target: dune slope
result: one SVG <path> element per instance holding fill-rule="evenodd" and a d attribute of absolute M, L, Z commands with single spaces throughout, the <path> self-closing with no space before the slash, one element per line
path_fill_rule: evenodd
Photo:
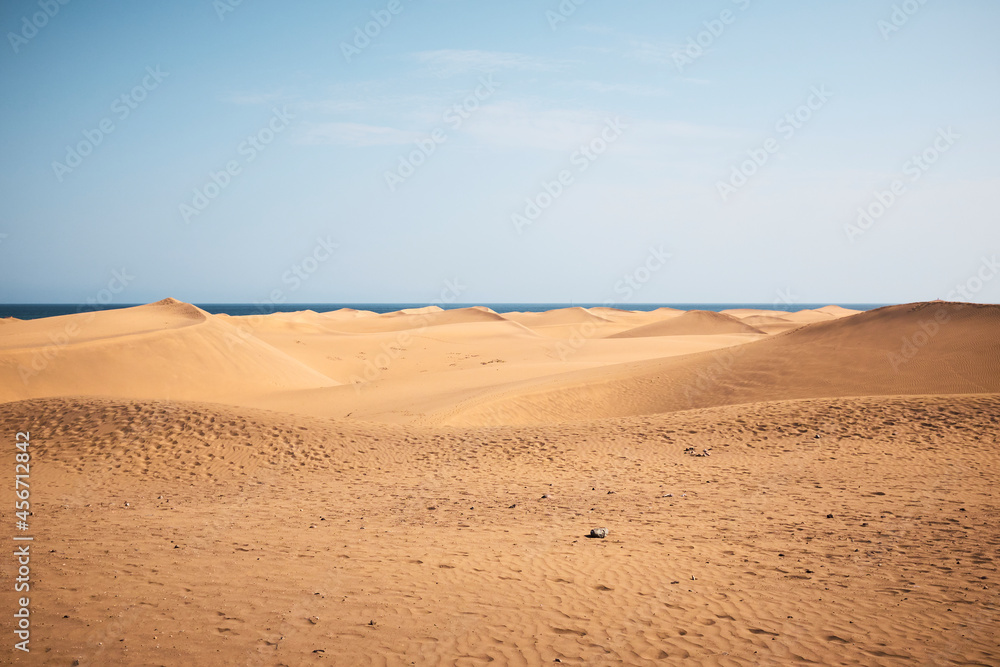
<path fill-rule="evenodd" d="M 230 324 L 191 305 L 169 299 L 154 304 L 124 309 L 18 322 L 6 325 L 0 338 L 0 402 L 36 397 L 76 395 L 116 396 L 134 398 L 163 398 L 233 402 L 247 396 L 274 391 L 336 386 L 336 382 Z"/>
<path fill-rule="evenodd" d="M 581 371 L 524 385 L 500 394 L 470 402 L 436 416 L 443 424 L 536 423 L 658 413 L 695 408 L 799 398 L 880 395 L 1000 392 L 1000 306 L 934 302 L 888 307 L 826 322 L 819 322 L 748 344 L 717 351 L 588 371 Z"/>
<path fill-rule="evenodd" d="M 743 334 L 763 334 L 764 332 L 750 325 L 731 315 L 708 311 L 688 311 L 678 316 L 662 321 L 641 326 L 608 336 L 610 338 L 628 338 L 652 336 L 690 335 Z"/>

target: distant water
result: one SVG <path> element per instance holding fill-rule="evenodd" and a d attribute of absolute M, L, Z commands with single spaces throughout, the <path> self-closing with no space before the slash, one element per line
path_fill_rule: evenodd
<path fill-rule="evenodd" d="M 360 303 L 344 304 L 322 303 L 288 304 L 228 304 L 195 304 L 209 313 L 240 316 L 309 310 L 324 312 L 345 308 L 386 313 L 408 308 L 417 308 L 429 305 L 425 303 Z M 101 310 L 110 310 L 128 307 L 141 304 L 126 304 L 109 306 L 66 304 L 0 304 L 0 317 L 14 317 L 20 319 L 34 319 Z M 700 310 L 719 311 L 740 308 L 793 311 L 818 308 L 831 304 L 819 303 L 774 304 L 720 303 L 658 303 L 654 304 L 617 304 L 616 307 L 627 310 L 651 311 L 661 307 L 667 307 L 685 310 Z M 570 307 L 600 307 L 602 303 L 488 303 L 484 304 L 435 304 L 448 309 L 460 308 L 475 305 L 486 306 L 499 313 L 518 311 L 537 312 Z M 837 305 L 856 310 L 869 310 L 891 304 L 860 304 L 842 303 Z"/>

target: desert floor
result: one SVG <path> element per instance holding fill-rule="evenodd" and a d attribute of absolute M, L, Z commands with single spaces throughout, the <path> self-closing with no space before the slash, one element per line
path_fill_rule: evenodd
<path fill-rule="evenodd" d="M 1000 647 L 997 557 L 1000 552 L 1000 307 L 936 302 L 895 306 L 862 313 L 831 307 L 811 311 L 632 312 L 598 308 L 499 314 L 484 308 L 422 309 L 384 315 L 355 311 L 226 317 L 168 300 L 135 308 L 30 321 L 0 320 L 0 429 L 13 479 L 16 432 L 30 432 L 31 654 L 13 651 L 16 557 L 0 558 L 0 603 L 7 618 L 0 663 L 60 665 L 273 665 L 688 664 L 999 665 Z M 8 543 L 16 533 L 12 481 L 0 506 Z M 586 537 L 597 526 L 609 529 L 604 540 Z"/>

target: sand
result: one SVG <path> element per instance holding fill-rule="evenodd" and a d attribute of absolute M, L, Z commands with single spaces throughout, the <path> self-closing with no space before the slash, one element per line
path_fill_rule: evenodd
<path fill-rule="evenodd" d="M 12 444 L 15 431 L 31 431 L 32 654 L 5 651 L 15 665 L 254 665 L 705 664 L 1000 664 L 1000 610 L 996 590 L 1000 521 L 995 493 L 1000 478 L 1000 307 L 941 303 L 911 304 L 862 313 L 831 307 L 806 312 L 738 311 L 716 314 L 576 308 L 539 314 L 428 308 L 384 315 L 346 310 L 232 318 L 170 300 L 138 308 L 2 324 L 0 339 L 0 430 Z M 13 610 L 15 561 L 0 559 L 0 605 Z M 12 526 L 12 492 L 0 514 Z M 585 537 L 596 527 L 609 528 L 604 540 Z"/>
<path fill-rule="evenodd" d="M 609 336 L 613 338 L 627 338 L 657 336 L 684 335 L 713 335 L 725 333 L 760 334 L 765 332 L 729 314 L 706 311 L 700 311 L 694 310 L 669 319 L 640 326 Z"/>

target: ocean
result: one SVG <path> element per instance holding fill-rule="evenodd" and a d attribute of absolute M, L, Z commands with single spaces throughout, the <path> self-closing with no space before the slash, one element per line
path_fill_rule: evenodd
<path fill-rule="evenodd" d="M 212 304 L 194 304 L 210 313 L 243 316 L 308 310 L 324 312 L 345 308 L 386 313 L 408 308 L 416 308 L 429 305 L 425 303 L 311 303 L 293 304 L 216 303 Z M 691 310 L 719 311 L 740 308 L 792 311 L 818 308 L 831 304 L 825 303 L 764 303 L 646 303 L 642 304 L 615 304 L 618 309 L 648 311 L 663 307 Z M 0 317 L 13 317 L 19 319 L 34 319 L 100 310 L 109 310 L 129 307 L 142 304 L 101 305 L 81 304 L 0 304 Z M 486 303 L 482 304 L 435 304 L 447 309 L 461 308 L 476 305 L 488 307 L 499 313 L 519 311 L 526 312 L 537 312 L 570 307 L 599 307 L 605 305 L 601 303 Z M 869 304 L 839 303 L 843 307 L 858 310 L 869 310 L 891 304 Z"/>

